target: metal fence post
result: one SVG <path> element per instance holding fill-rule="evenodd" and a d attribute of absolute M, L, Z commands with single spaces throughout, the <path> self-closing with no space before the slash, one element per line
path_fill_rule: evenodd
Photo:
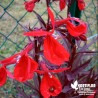
<path fill-rule="evenodd" d="M 72 1 L 74 0 L 70 0 L 73 2 L 70 7 L 69 11 L 72 17 L 76 17 L 80 18 L 81 16 L 81 12 L 78 7 L 78 3 L 77 0 Z"/>

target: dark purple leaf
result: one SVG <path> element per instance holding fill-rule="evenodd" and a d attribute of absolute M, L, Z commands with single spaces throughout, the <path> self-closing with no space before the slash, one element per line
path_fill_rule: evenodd
<path fill-rule="evenodd" d="M 76 54 L 83 53 L 91 53 L 89 54 L 94 53 L 98 53 L 98 51 L 81 51 L 83 52 L 79 52 Z"/>
<path fill-rule="evenodd" d="M 69 81 L 74 80 L 72 79 L 76 79 L 74 78 L 87 67 L 92 59 L 90 59 L 84 63 L 76 68 L 70 72 L 66 72 L 67 78 Z"/>
<path fill-rule="evenodd" d="M 76 75 L 80 72 L 84 70 L 90 63 L 92 59 L 91 57 L 90 59 L 85 62 L 81 65 L 77 67 L 77 68 L 72 71 L 72 74 L 73 72 L 75 76 Z"/>
<path fill-rule="evenodd" d="M 19 87 L 16 87 L 16 88 L 20 94 L 21 96 L 22 94 L 23 98 L 29 98 L 29 97 L 24 91 L 24 90 Z"/>
<path fill-rule="evenodd" d="M 34 85 L 37 90 L 39 90 L 39 84 L 38 75 L 36 74 L 35 73 L 33 79 L 34 81 Z"/>
<path fill-rule="evenodd" d="M 24 84 L 29 87 L 33 90 L 38 91 L 36 92 L 40 92 L 35 88 L 36 87 L 29 82 L 27 80 Z"/>
<path fill-rule="evenodd" d="M 67 93 L 69 91 L 73 89 L 69 86 L 64 86 L 64 88 L 62 90 L 63 93 Z"/>
<path fill-rule="evenodd" d="M 37 12 L 33 11 L 36 15 L 41 25 L 45 30 L 46 26 L 46 25 L 44 21 L 41 17 Z"/>
<path fill-rule="evenodd" d="M 93 44 L 98 40 L 98 37 L 94 39 L 88 44 L 86 44 L 81 48 L 79 52 L 85 51 Z"/>

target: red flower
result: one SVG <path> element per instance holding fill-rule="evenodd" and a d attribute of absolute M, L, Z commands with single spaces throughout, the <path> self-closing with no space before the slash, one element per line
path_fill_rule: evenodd
<path fill-rule="evenodd" d="M 40 30 L 36 31 L 33 31 L 27 32 L 23 35 L 28 36 L 36 36 L 37 37 L 50 35 L 53 33 L 51 32 Z"/>
<path fill-rule="evenodd" d="M 85 4 L 84 0 L 78 0 L 78 4 L 79 10 L 84 10 L 85 8 Z"/>
<path fill-rule="evenodd" d="M 67 50 L 56 40 L 51 36 L 54 31 L 54 27 L 55 23 L 54 20 L 54 16 L 51 10 L 49 9 L 51 8 L 46 9 L 48 10 L 49 16 L 50 17 L 53 28 L 53 30 L 49 32 L 50 31 L 37 30 L 39 31 L 33 31 L 25 33 L 26 36 L 46 36 L 45 40 L 44 41 L 44 54 L 47 59 L 52 63 L 58 65 L 62 64 L 65 62 L 63 61 L 68 61 L 69 59 L 69 54 Z"/>
<path fill-rule="evenodd" d="M 60 43 L 51 36 L 47 36 L 45 40 L 44 41 L 44 54 L 47 59 L 52 63 L 58 65 L 65 63 L 64 62 L 64 61 L 68 61 L 69 59 L 70 54 L 68 52 Z"/>
<path fill-rule="evenodd" d="M 51 96 L 57 96 L 61 91 L 62 90 L 62 86 L 59 80 L 54 76 L 50 74 L 47 73 L 45 74 L 44 75 L 41 82 L 40 88 L 41 94 L 42 94 L 44 98 L 49 98 Z"/>
<path fill-rule="evenodd" d="M 70 18 L 66 23 L 67 25 L 66 25 L 67 28 L 69 33 L 70 33 L 70 35 L 74 36 L 74 37 L 77 37 L 79 36 L 86 33 L 87 32 L 87 24 L 76 18 L 73 18 L 73 19 Z M 76 25 L 72 22 L 71 21 L 75 20 L 77 22 L 80 24 Z M 70 20 L 70 21 L 69 20 Z"/>
<path fill-rule="evenodd" d="M 6 71 L 4 67 L 1 67 L 0 70 L 0 86 L 2 86 L 6 83 L 7 75 Z"/>
<path fill-rule="evenodd" d="M 29 52 L 29 50 L 30 52 L 32 48 L 32 44 L 28 44 L 25 48 L 25 49 L 20 52 L 17 53 L 3 60 L 0 60 L 0 64 L 4 65 L 5 66 L 9 65 L 10 64 L 14 64 L 18 61 L 17 60 L 18 57 L 23 55 L 24 54 Z"/>
<path fill-rule="evenodd" d="M 17 53 L 5 59 L 0 61 L 0 64 L 4 65 L 4 66 L 15 63 L 16 61 L 16 57 L 21 53 Z"/>
<path fill-rule="evenodd" d="M 49 17 L 50 17 L 53 28 L 52 31 L 48 32 L 50 31 L 45 31 L 41 29 L 42 30 L 32 31 L 24 33 L 25 36 L 37 36 L 35 37 L 45 36 L 53 34 L 54 30 L 54 16 L 51 10 L 49 9 L 51 8 L 47 8 L 48 14 L 49 12 Z"/>
<path fill-rule="evenodd" d="M 32 78 L 33 77 L 33 73 L 34 73 L 38 66 L 38 64 L 26 54 L 24 54 L 20 59 L 16 66 L 15 65 L 14 73 L 14 77 L 17 81 L 24 82 L 27 80 Z"/>
<path fill-rule="evenodd" d="M 10 71 L 6 69 L 6 72 L 9 77 L 13 79 L 15 79 L 21 82 L 25 82 L 27 80 L 32 78 L 33 77 L 33 73 L 34 73 L 38 66 L 38 65 L 34 60 L 30 58 L 27 54 L 32 48 L 32 44 L 28 44 L 26 48 L 25 46 L 25 49 L 18 53 L 10 57 L 0 61 L 0 64 L 3 64 L 1 65 L 5 67 L 8 66 L 8 65 L 13 63 L 16 64 L 14 71 L 14 77 L 13 75 Z"/>
<path fill-rule="evenodd" d="M 85 41 L 86 39 L 86 37 L 81 35 L 88 33 L 87 32 L 87 24 L 84 22 L 78 19 L 78 18 L 71 17 L 69 18 L 63 19 L 55 22 L 56 27 L 66 24 L 66 28 L 68 29 L 68 34 L 69 32 L 71 36 L 78 37 L 78 36 L 85 37 Z M 75 25 L 75 23 L 76 22 L 79 24 Z"/>
<path fill-rule="evenodd" d="M 41 68 L 44 70 L 36 70 L 36 72 L 40 74 L 44 74 L 43 78 L 42 79 L 40 87 L 40 91 L 44 98 L 49 98 L 51 96 L 56 96 L 61 92 L 62 88 L 62 86 L 59 80 L 60 79 L 58 79 L 50 73 L 52 72 L 53 73 L 57 73 L 65 71 L 71 69 L 69 68 L 61 68 L 53 70 L 49 70 L 43 62 L 41 65 Z"/>
<path fill-rule="evenodd" d="M 66 24 L 67 19 L 61 19 L 63 20 L 59 20 L 55 22 L 55 26 L 58 27 L 62 25 Z"/>
<path fill-rule="evenodd" d="M 61 11 L 65 8 L 66 4 L 66 0 L 60 0 L 59 3 L 60 9 Z"/>
<path fill-rule="evenodd" d="M 31 0 L 33 1 L 25 2 L 24 5 L 25 3 L 25 8 L 28 12 L 32 12 L 34 8 L 35 4 L 35 1 Z"/>

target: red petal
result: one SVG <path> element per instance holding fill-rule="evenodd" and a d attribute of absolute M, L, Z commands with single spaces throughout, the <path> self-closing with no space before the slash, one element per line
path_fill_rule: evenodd
<path fill-rule="evenodd" d="M 52 63 L 58 65 L 65 63 L 64 62 L 64 61 L 68 61 L 69 60 L 69 56 L 70 56 L 67 50 L 56 40 L 51 36 L 47 36 L 45 40 L 44 41 L 44 54 L 47 59 Z"/>
<path fill-rule="evenodd" d="M 61 19 L 63 20 L 59 20 L 55 22 L 56 27 L 58 27 L 65 24 L 67 21 L 67 19 Z"/>
<path fill-rule="evenodd" d="M 23 55 L 31 51 L 33 46 L 34 45 L 30 43 L 30 44 L 27 45 L 24 49 L 23 51 L 22 49 L 21 55 Z"/>
<path fill-rule="evenodd" d="M 38 66 L 38 64 L 36 62 L 26 55 L 23 55 L 20 59 L 18 64 L 15 66 L 14 73 L 14 78 L 19 81 L 21 82 L 25 82 L 27 80 L 32 78 L 33 77 L 33 73 L 34 73 Z"/>
<path fill-rule="evenodd" d="M 47 67 L 46 68 L 46 64 L 42 63 L 41 62 L 41 66 L 44 71 L 47 72 L 49 71 Z"/>
<path fill-rule="evenodd" d="M 40 87 L 41 94 L 42 94 L 44 98 L 49 98 L 51 96 L 56 96 L 61 92 L 62 88 L 62 86 L 60 82 L 55 76 L 51 75 L 50 75 L 47 73 L 43 76 Z M 54 90 L 55 91 L 50 91 L 53 86 Z"/>
<path fill-rule="evenodd" d="M 24 33 L 25 36 L 34 36 L 38 37 L 42 36 L 51 35 L 53 33 L 51 32 L 39 30 L 37 31 L 32 31 Z"/>
<path fill-rule="evenodd" d="M 36 31 L 32 31 L 24 33 L 25 36 L 36 36 L 37 37 L 50 35 L 54 32 L 54 16 L 52 12 L 48 6 L 48 10 L 47 8 L 49 15 L 49 16 L 51 20 L 53 28 L 53 30 L 49 32 L 49 31 L 38 30 Z"/>
<path fill-rule="evenodd" d="M 17 59 L 16 58 L 20 55 L 22 55 L 29 52 L 32 48 L 32 46 L 34 45 L 30 44 L 23 50 L 22 51 L 22 52 L 17 53 L 5 59 L 0 61 L 0 64 L 3 64 L 5 66 L 10 65 L 8 64 L 16 63 Z"/>
<path fill-rule="evenodd" d="M 4 67 L 1 67 L 0 70 L 0 86 L 2 86 L 6 83 L 7 75 L 6 71 Z"/>
<path fill-rule="evenodd" d="M 57 73 L 69 70 L 70 68 L 71 67 L 67 68 L 61 68 L 53 70 L 49 70 L 49 72 Z"/>
<path fill-rule="evenodd" d="M 37 70 L 34 72 L 37 72 L 39 74 L 44 74 L 46 72 L 41 70 Z"/>
<path fill-rule="evenodd" d="M 60 0 L 59 4 L 61 12 L 66 6 L 66 0 Z"/>
<path fill-rule="evenodd" d="M 14 79 L 14 77 L 12 73 L 8 70 L 6 68 L 7 76 L 9 77 L 13 79 Z"/>
<path fill-rule="evenodd" d="M 71 68 L 61 68 L 53 70 L 48 70 L 48 72 L 57 73 L 58 73 L 69 70 Z M 47 72 L 42 70 L 41 70 L 37 70 L 35 71 L 39 74 L 45 74 Z"/>
<path fill-rule="evenodd" d="M 55 20 L 54 15 L 50 8 L 48 6 L 48 10 L 47 8 L 49 16 L 51 20 L 53 28 L 53 32 L 54 30 Z"/>
<path fill-rule="evenodd" d="M 8 64 L 6 65 L 11 64 L 16 62 L 16 59 L 15 58 L 21 53 L 16 53 L 18 54 L 15 54 L 5 59 L 0 61 L 1 64 L 5 65 Z"/>
<path fill-rule="evenodd" d="M 32 12 L 35 6 L 35 3 L 32 1 L 28 2 L 23 3 L 25 4 L 25 8 L 28 12 Z"/>
<path fill-rule="evenodd" d="M 87 24 L 81 21 L 81 20 L 73 19 L 78 22 L 79 22 L 79 25 L 78 26 L 74 26 L 76 25 L 72 23 L 73 22 L 67 21 L 67 27 L 68 31 L 70 34 L 71 35 L 75 37 L 77 37 L 81 35 L 86 33 L 87 31 Z"/>
<path fill-rule="evenodd" d="M 79 10 L 84 10 L 85 8 L 85 4 L 84 0 L 78 0 L 78 4 Z"/>

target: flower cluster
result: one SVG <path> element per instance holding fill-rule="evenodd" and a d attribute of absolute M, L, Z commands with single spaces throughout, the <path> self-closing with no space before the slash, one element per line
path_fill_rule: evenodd
<path fill-rule="evenodd" d="M 20 52 L 10 57 L 0 61 L 0 62 L 2 65 L 2 67 L 0 69 L 0 74 L 1 72 L 0 79 L 0 86 L 2 86 L 5 84 L 7 77 L 7 76 L 20 82 L 24 82 L 28 80 L 33 78 L 34 73 L 43 74 L 43 76 L 40 87 L 41 94 L 45 97 L 43 98 L 49 98 L 51 95 L 54 96 L 58 95 L 61 91 L 62 90 L 62 86 L 59 80 L 56 76 L 52 75 L 52 73 L 58 73 L 69 69 L 71 68 L 62 68 L 50 70 L 49 70 L 44 63 L 40 64 L 43 70 L 39 70 L 39 66 L 38 62 L 37 62 L 29 56 L 29 52 L 35 47 L 32 43 L 30 43 Z M 47 11 L 48 12 L 51 22 L 51 26 L 52 28 L 48 31 L 42 29 L 30 31 L 23 34 L 26 36 L 38 37 L 42 37 L 43 39 L 43 53 L 45 57 L 50 63 L 54 64 L 54 66 L 60 66 L 65 63 L 63 62 L 68 62 L 70 58 L 70 54 L 68 50 L 53 37 L 54 32 L 56 27 L 59 27 L 65 24 L 68 31 L 68 34 L 70 34 L 70 36 L 76 37 L 80 37 L 85 35 L 87 31 L 87 27 L 86 23 L 83 22 L 77 18 L 68 17 L 68 18 L 60 20 L 55 21 L 54 15 L 50 8 L 48 6 Z M 6 67 L 11 64 L 15 64 L 15 69 L 14 67 L 13 75 Z M 75 25 L 72 21 L 75 21 L 79 23 L 79 25 Z"/>
<path fill-rule="evenodd" d="M 44 25 L 44 29 L 43 27 L 35 29 L 31 29 L 27 32 L 24 33 L 24 36 L 27 36 L 28 38 L 33 37 L 34 41 L 30 40 L 30 42 L 24 49 L 8 58 L 5 59 L 0 61 L 1 66 L 2 65 L 0 69 L 0 86 L 2 86 L 6 83 L 7 77 L 7 76 L 19 82 L 25 83 L 27 81 L 33 78 L 34 74 L 36 74 L 41 77 L 40 78 L 41 82 L 40 83 L 40 91 L 42 95 L 44 98 L 48 98 L 51 96 L 56 96 L 60 94 L 62 90 L 62 85 L 57 75 L 55 75 L 61 72 L 68 71 L 71 69 L 73 61 L 74 55 L 76 51 L 76 46 L 72 39 L 86 41 L 87 39 L 85 35 L 87 32 L 87 24 L 78 18 L 72 17 L 70 16 L 64 19 L 56 19 L 50 7 L 48 6 L 47 5 L 48 19 L 49 19 L 47 24 L 46 25 L 43 21 L 42 24 Z M 32 12 L 34 8 L 36 2 L 39 2 L 39 0 L 33 0 L 23 3 L 25 4 L 25 8 L 28 12 Z M 67 1 L 68 0 L 59 0 L 60 10 L 62 10 L 65 8 Z M 83 10 L 85 8 L 85 4 L 83 0 L 78 0 L 78 6 L 80 10 Z M 13 72 L 10 72 L 7 67 L 8 66 L 12 64 L 16 65 L 15 66 Z M 67 42 L 69 43 L 67 47 L 62 42 L 62 38 L 66 39 L 66 44 Z M 33 57 L 31 54 L 32 50 L 33 52 Z M 67 67 L 64 65 L 68 65 L 68 67 Z M 35 10 L 34 13 L 36 14 Z M 56 35 L 58 34 L 59 36 Z"/>
<path fill-rule="evenodd" d="M 35 3 L 41 1 L 39 0 L 33 0 L 23 3 L 25 4 L 25 8 L 28 12 L 32 12 L 35 6 Z M 65 8 L 68 1 L 69 0 L 59 0 L 59 6 L 61 11 Z M 80 10 L 84 10 L 85 8 L 85 4 L 84 0 L 77 0 L 78 4 L 79 11 Z M 55 1 L 57 0 L 52 0 Z"/>

